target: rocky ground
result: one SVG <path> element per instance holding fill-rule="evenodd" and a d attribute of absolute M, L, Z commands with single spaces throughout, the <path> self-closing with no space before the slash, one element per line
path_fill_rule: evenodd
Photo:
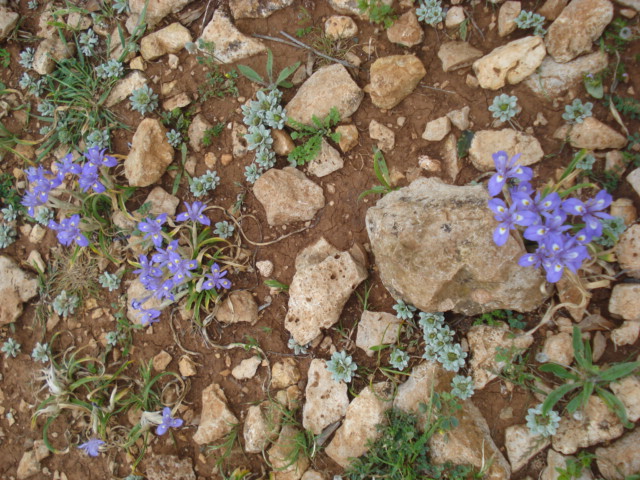
<path fill-rule="evenodd" d="M 261 478 L 289 479 L 372 478 L 639 478 L 636 421 L 640 420 L 640 288 L 639 284 L 640 104 L 636 99 L 640 33 L 635 0 L 548 0 L 544 2 L 374 2 L 366 12 L 355 0 L 91 1 L 74 3 L 0 0 L 0 198 L 3 207 L 0 228 L 0 363 L 0 470 L 2 478 L 126 478 L 130 479 Z M 536 242 L 521 220 L 495 242 L 506 213 L 489 208 L 498 150 L 532 170 L 530 203 L 563 196 L 544 227 L 574 238 L 562 246 L 564 271 L 559 282 L 550 267 L 520 266 Z M 373 440 L 398 459 L 411 438 L 390 439 L 380 426 L 397 426 L 389 412 L 413 413 L 422 462 L 400 474 L 401 463 L 364 474 L 354 468 L 375 465 Z M 517 199 L 515 173 L 503 167 L 505 208 Z M 592 217 L 604 232 L 575 243 Z M 619 218 L 603 227 L 601 211 Z"/>

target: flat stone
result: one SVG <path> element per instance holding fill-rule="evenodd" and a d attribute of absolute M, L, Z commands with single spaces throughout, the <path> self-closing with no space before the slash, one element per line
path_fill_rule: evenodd
<path fill-rule="evenodd" d="M 636 224 L 629 227 L 621 236 L 615 248 L 616 256 L 619 264 L 622 269 L 625 270 L 626 275 L 635 278 L 640 278 L 640 224 Z"/>
<path fill-rule="evenodd" d="M 326 20 L 324 25 L 325 33 L 329 38 L 334 39 L 350 38 L 356 36 L 358 32 L 358 27 L 352 18 L 348 16 L 333 15 Z"/>
<path fill-rule="evenodd" d="M 518 28 L 515 20 L 521 11 L 521 1 L 506 1 L 500 8 L 498 18 L 498 33 L 500 37 L 504 37 L 514 32 Z"/>
<path fill-rule="evenodd" d="M 638 215 L 637 211 L 634 205 L 632 200 L 628 198 L 618 198 L 613 201 L 610 207 L 610 215 L 615 216 L 622 218 L 624 222 L 627 227 L 631 226 L 635 221 Z M 621 253 L 617 252 L 618 257 Z M 633 271 L 631 276 L 634 276 Z M 635 232 L 634 234 L 630 236 L 635 236 Z M 627 264 L 629 261 L 627 259 Z"/>
<path fill-rule="evenodd" d="M 627 138 L 612 128 L 593 117 L 587 117 L 583 122 L 572 125 L 568 132 L 568 138 L 572 147 L 576 148 L 592 150 L 613 149 L 623 149 L 627 144 Z"/>
<path fill-rule="evenodd" d="M 156 216 L 166 212 L 170 216 L 174 216 L 180 202 L 179 198 L 166 192 L 161 186 L 156 186 L 149 194 L 143 203 L 150 203 L 150 208 L 149 213 Z"/>
<path fill-rule="evenodd" d="M 633 345 L 636 342 L 640 334 L 640 322 L 636 320 L 631 320 L 629 321 L 624 321 L 620 327 L 611 331 L 611 339 L 615 346 Z"/>
<path fill-rule="evenodd" d="M 34 450 L 30 450 L 25 452 L 22 456 L 17 468 L 16 475 L 19 480 L 27 479 L 39 473 L 42 467 L 36 457 L 36 454 Z"/>
<path fill-rule="evenodd" d="M 294 0 L 229 0 L 229 6 L 234 19 L 253 18 L 264 18 L 268 17 L 277 11 L 289 6 L 292 5 Z"/>
<path fill-rule="evenodd" d="M 250 379 L 254 377 L 262 361 L 260 357 L 254 356 L 247 359 L 242 360 L 239 365 L 235 367 L 232 371 L 232 376 L 238 380 L 243 380 Z"/>
<path fill-rule="evenodd" d="M 606 480 L 622 480 L 640 472 L 640 451 L 637 446 L 640 442 L 640 430 L 636 429 L 613 443 L 609 446 L 596 449 L 596 460 L 599 471 Z"/>
<path fill-rule="evenodd" d="M 425 127 L 422 137 L 425 140 L 435 142 L 443 140 L 449 133 L 451 130 L 451 122 L 448 116 L 444 116 L 437 119 L 428 122 Z"/>
<path fill-rule="evenodd" d="M 289 133 L 284 130 L 272 129 L 271 132 L 271 136 L 273 139 L 273 145 L 272 145 L 274 152 L 278 155 L 287 156 L 295 149 L 295 145 Z"/>
<path fill-rule="evenodd" d="M 170 364 L 172 360 L 172 356 L 167 352 L 163 350 L 153 357 L 152 362 L 153 367 L 155 371 L 161 372 L 165 371 L 166 367 Z"/>
<path fill-rule="evenodd" d="M 482 51 L 470 45 L 469 43 L 460 41 L 449 41 L 442 44 L 438 51 L 438 58 L 441 59 L 443 71 L 447 72 L 470 66 L 475 61 L 483 56 Z"/>
<path fill-rule="evenodd" d="M 178 22 L 175 22 L 166 27 L 156 31 L 142 38 L 140 42 L 140 55 L 147 61 L 152 61 L 166 54 L 174 54 L 180 52 L 185 46 L 185 44 L 192 41 L 192 37 L 188 29 L 183 26 Z"/>
<path fill-rule="evenodd" d="M 640 378 L 635 375 L 630 375 L 616 382 L 611 383 L 609 387 L 614 394 L 622 403 L 624 405 L 628 420 L 632 422 L 635 422 L 640 419 Z"/>
<path fill-rule="evenodd" d="M 626 178 L 627 182 L 631 185 L 638 195 L 640 195 L 640 168 L 636 168 L 628 174 Z"/>
<path fill-rule="evenodd" d="M 117 82 L 111 91 L 105 103 L 106 107 L 112 107 L 130 97 L 135 89 L 139 89 L 147 83 L 147 77 L 140 71 L 137 70 L 132 72 L 122 79 Z"/>
<path fill-rule="evenodd" d="M 139 124 L 131 143 L 131 149 L 124 163 L 124 172 L 130 186 L 144 187 L 157 183 L 173 160 L 174 149 L 168 142 L 165 128 L 158 120 L 151 118 L 144 118 Z"/>
<path fill-rule="evenodd" d="M 316 157 L 307 165 L 307 173 L 308 173 L 317 177 L 323 177 L 341 169 L 344 165 L 344 162 L 340 153 L 325 140 L 325 138 L 322 138 L 320 151 Z"/>
<path fill-rule="evenodd" d="M 357 327 L 356 342 L 356 346 L 364 350 L 368 357 L 373 357 L 375 352 L 370 348 L 381 344 L 390 345 L 395 344 L 401 331 L 402 321 L 394 315 L 384 312 L 374 312 L 365 310 L 362 313 L 360 321 Z"/>
<path fill-rule="evenodd" d="M 414 55 L 393 55 L 378 58 L 370 67 L 370 93 L 373 104 L 377 107 L 383 109 L 390 109 L 396 106 L 409 95 L 411 94 L 421 80 L 426 74 L 426 69 L 420 60 Z"/>
<path fill-rule="evenodd" d="M 369 137 L 377 142 L 377 147 L 384 152 L 388 152 L 392 151 L 395 144 L 395 134 L 392 130 L 374 119 L 371 119 L 369 126 Z"/>
<path fill-rule="evenodd" d="M 0 256 L 0 298 L 4 299 L 0 304 L 0 326 L 6 325 L 17 321 L 23 311 L 23 304 L 33 298 L 38 294 L 38 281 L 34 276 L 20 269 L 18 265 L 9 256 Z"/>
<path fill-rule="evenodd" d="M 305 429 L 312 431 L 315 435 L 319 435 L 327 426 L 342 419 L 346 413 L 349 402 L 347 392 L 347 384 L 343 382 L 336 382 L 326 367 L 326 362 L 321 359 L 312 359 L 307 376 L 307 386 L 305 392 L 305 403 L 303 409 L 303 425 Z"/>
<path fill-rule="evenodd" d="M 216 319 L 223 324 L 248 323 L 253 326 L 258 320 L 258 307 L 252 293 L 246 290 L 237 290 L 230 293 L 228 297 L 223 302 L 216 314 Z"/>
<path fill-rule="evenodd" d="M 550 445 L 550 440 L 540 435 L 533 435 L 530 430 L 525 424 L 520 425 L 515 425 L 508 427 L 505 431 L 505 446 L 512 471 L 516 472 L 526 465 L 530 459 L 534 457 L 536 454 Z"/>
<path fill-rule="evenodd" d="M 516 154 L 520 154 L 518 164 L 522 166 L 530 166 L 542 160 L 544 153 L 539 142 L 535 137 L 510 128 L 499 130 L 483 130 L 475 132 L 474 136 L 469 149 L 469 158 L 476 169 L 482 172 L 495 171 L 495 165 L 492 156 L 498 150 L 505 150 L 510 157 Z"/>
<path fill-rule="evenodd" d="M 461 131 L 467 130 L 471 124 L 469 119 L 470 107 L 466 106 L 461 109 L 450 111 L 452 112 L 447 113 L 447 116 L 451 122 L 451 124 Z"/>
<path fill-rule="evenodd" d="M 213 383 L 202 392 L 202 408 L 200 424 L 196 432 L 193 436 L 193 439 L 197 444 L 202 445 L 218 440 L 231 431 L 238 422 L 238 420 L 232 412 L 228 409 L 226 396 L 221 388 L 218 384 Z"/>
<path fill-rule="evenodd" d="M 396 19 L 392 26 L 386 30 L 388 40 L 392 43 L 395 43 L 406 47 L 410 47 L 421 44 L 424 38 L 424 32 L 413 9 L 406 12 Z"/>
<path fill-rule="evenodd" d="M 640 321 L 640 284 L 626 283 L 614 285 L 609 302 L 609 313 L 620 316 L 626 320 Z"/>
<path fill-rule="evenodd" d="M 446 14 L 445 21 L 445 27 L 448 29 L 457 29 L 464 22 L 466 18 L 463 7 L 459 6 L 453 6 L 448 9 Z"/>
<path fill-rule="evenodd" d="M 238 61 L 267 51 L 264 44 L 258 40 L 243 34 L 235 27 L 229 18 L 222 9 L 218 8 L 213 15 L 212 19 L 205 28 L 200 38 L 207 42 L 213 42 L 216 48 L 215 51 L 216 60 L 224 64 L 234 63 Z"/>
<path fill-rule="evenodd" d="M 180 457 L 176 455 L 151 455 L 146 464 L 146 475 L 149 479 L 158 480 L 196 480 L 196 476 L 193 470 L 193 465 L 190 457 Z"/>

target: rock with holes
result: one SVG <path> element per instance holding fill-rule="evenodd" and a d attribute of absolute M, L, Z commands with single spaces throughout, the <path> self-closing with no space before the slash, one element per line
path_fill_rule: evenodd
<path fill-rule="evenodd" d="M 344 161 L 340 153 L 323 138 L 322 137 L 320 151 L 314 159 L 308 164 L 307 169 L 308 173 L 317 177 L 323 177 L 332 173 L 340 169 L 344 166 Z"/>
<path fill-rule="evenodd" d="M 546 54 L 545 46 L 541 37 L 537 36 L 530 36 L 515 40 L 505 45 L 498 47 L 488 54 L 473 63 L 473 67 L 479 83 L 482 88 L 493 90 L 499 89 L 508 84 L 517 84 L 535 72 L 542 62 Z"/>
<path fill-rule="evenodd" d="M 215 46 L 215 55 L 217 60 L 225 64 L 232 63 L 262 53 L 266 52 L 266 47 L 262 42 L 250 36 L 245 35 L 238 30 L 221 8 L 218 8 L 215 12 L 211 20 L 204 29 L 200 38 L 207 42 L 213 42 Z"/>
<path fill-rule="evenodd" d="M 191 35 L 188 29 L 183 26 L 178 22 L 175 22 L 166 27 L 156 31 L 144 37 L 140 43 L 140 55 L 147 61 L 152 61 L 166 54 L 177 53 L 181 51 L 187 43 L 192 41 Z"/>
<path fill-rule="evenodd" d="M 373 357 L 375 352 L 371 348 L 379 345 L 388 344 L 395 344 L 399 336 L 402 324 L 402 320 L 399 319 L 394 315 L 384 312 L 375 312 L 364 310 L 357 328 L 356 341 L 356 346 L 364 350 L 368 357 Z"/>
<path fill-rule="evenodd" d="M 294 0 L 229 0 L 229 6 L 234 19 L 251 18 L 267 18 L 275 12 L 291 5 Z"/>
<path fill-rule="evenodd" d="M 220 322 L 228 325 L 243 322 L 253 325 L 258 321 L 258 307 L 252 293 L 246 290 L 236 290 L 231 293 L 224 301 L 216 313 L 216 319 Z"/>
<path fill-rule="evenodd" d="M 497 248 L 492 238 L 496 225 L 492 212 L 486 207 L 489 197 L 485 187 L 447 185 L 435 178 L 420 178 L 403 188 L 386 195 L 366 212 L 366 225 L 372 249 L 382 281 L 394 298 L 400 298 L 426 312 L 453 310 L 468 315 L 496 309 L 510 309 L 520 311 L 529 311 L 538 307 L 545 297 L 539 288 L 545 283 L 541 273 L 518 265 L 518 259 L 525 253 L 516 238 L 509 238 L 505 245 Z"/>
<path fill-rule="evenodd" d="M 411 94 L 421 80 L 426 74 L 426 70 L 422 62 L 414 55 L 393 55 L 379 58 L 370 66 L 370 80 L 369 91 L 373 104 L 377 107 L 383 109 L 390 109 L 394 107 Z"/>
<path fill-rule="evenodd" d="M 166 135 L 167 131 L 157 119 L 145 118 L 140 122 L 131 142 L 131 150 L 124 163 L 124 172 L 130 186 L 143 187 L 156 183 L 163 175 L 173 160 L 174 149 L 168 142 Z"/>
<path fill-rule="evenodd" d="M 626 275 L 636 278 L 640 278 L 640 224 L 636 224 L 629 227 L 621 236 L 618 243 L 615 248 L 617 258 L 621 268 L 625 270 Z"/>
<path fill-rule="evenodd" d="M 628 283 L 625 283 L 614 286 L 609 302 L 609 311 L 611 314 L 620 315 L 623 319 L 631 321 L 640 321 L 640 284 Z"/>
<path fill-rule="evenodd" d="M 393 148 L 395 144 L 395 135 L 392 129 L 373 119 L 372 119 L 369 125 L 369 135 L 371 139 L 376 141 L 379 149 L 385 152 L 390 152 Z"/>
<path fill-rule="evenodd" d="M 505 150 L 510 157 L 516 154 L 520 154 L 518 164 L 522 166 L 530 166 L 542 160 L 544 153 L 539 141 L 533 136 L 510 128 L 499 130 L 483 130 L 476 132 L 472 140 L 469 150 L 469 157 L 475 168 L 482 172 L 495 171 L 495 164 L 492 155 L 498 150 Z"/>
<path fill-rule="evenodd" d="M 160 23 L 168 15 L 178 12 L 193 0 L 129 0 L 129 6 L 131 13 L 126 24 L 127 29 L 130 34 L 134 32 L 139 22 L 144 21 L 147 27 L 147 31 L 153 31 L 154 27 Z M 141 19 L 143 11 L 145 16 Z"/>
<path fill-rule="evenodd" d="M 606 480 L 622 480 L 640 472 L 640 449 L 637 448 L 640 443 L 640 430 L 636 429 L 610 445 L 606 447 L 599 448 L 595 450 L 597 464 L 599 471 Z"/>
<path fill-rule="evenodd" d="M 0 302 L 0 326 L 6 325 L 17 321 L 23 311 L 23 303 L 28 301 L 36 296 L 38 292 L 38 283 L 36 278 L 32 275 L 20 269 L 18 265 L 9 256 L 0 256 L 0 298 L 2 298 L 2 302 Z"/>
<path fill-rule="evenodd" d="M 335 40 L 343 38 L 350 38 L 356 36 L 358 32 L 358 28 L 355 22 L 351 17 L 347 16 L 333 15 L 326 20 L 324 27 L 326 36 Z"/>
<path fill-rule="evenodd" d="M 518 471 L 527 464 L 529 460 L 542 450 L 549 446 L 551 440 L 542 436 L 532 434 L 529 428 L 524 424 L 520 425 L 514 425 L 507 428 L 505 432 L 505 446 L 507 451 L 507 455 L 513 472 Z"/>
<path fill-rule="evenodd" d="M 238 420 L 233 413 L 228 409 L 226 396 L 221 388 L 218 384 L 214 383 L 202 391 L 202 407 L 200 423 L 196 432 L 193 436 L 193 440 L 200 445 L 211 443 L 218 440 L 231 431 L 238 422 Z"/>
<path fill-rule="evenodd" d="M 331 372 L 327 369 L 325 360 L 319 359 L 313 359 L 310 365 L 307 376 L 307 384 L 305 392 L 305 403 L 303 409 L 303 425 L 305 429 L 312 431 L 315 435 L 319 435 L 325 427 L 343 418 L 346 413 L 349 402 L 347 394 L 347 385 L 343 381 L 338 382 L 333 379 Z"/>
<path fill-rule="evenodd" d="M 321 329 L 328 328 L 337 322 L 346 302 L 358 286 L 367 276 L 364 260 L 355 256 L 349 251 L 340 251 L 322 238 L 304 250 L 296 257 L 295 265 L 296 271 L 290 286 L 289 293 L 288 313 L 285 318 L 285 327 L 300 346 L 310 342 L 321 333 Z"/>
<path fill-rule="evenodd" d="M 182 458 L 176 455 L 152 455 L 148 460 L 146 464 L 146 471 L 147 477 L 156 480 L 196 480 L 191 458 Z"/>

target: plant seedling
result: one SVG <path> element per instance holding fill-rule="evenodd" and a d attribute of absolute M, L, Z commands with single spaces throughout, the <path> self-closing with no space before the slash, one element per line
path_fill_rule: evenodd
<path fill-rule="evenodd" d="M 297 69 L 300 65 L 299 61 L 281 70 L 274 82 L 273 69 L 273 54 L 270 48 L 267 52 L 267 56 L 266 69 L 267 79 L 265 79 L 254 70 L 248 66 L 242 65 L 237 66 L 239 72 L 251 81 L 267 88 L 272 89 L 281 87 L 286 88 L 290 88 L 294 85 L 287 80 Z"/>
<path fill-rule="evenodd" d="M 378 194 L 385 195 L 399 188 L 391 186 L 391 181 L 387 165 L 382 152 L 378 149 L 374 147 L 373 165 L 375 176 L 381 184 L 361 193 L 358 198 L 359 200 L 370 194 Z"/>

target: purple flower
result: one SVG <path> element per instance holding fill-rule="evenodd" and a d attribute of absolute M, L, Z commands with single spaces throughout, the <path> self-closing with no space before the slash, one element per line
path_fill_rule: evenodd
<path fill-rule="evenodd" d="M 176 221 L 183 222 L 189 220 L 200 223 L 209 227 L 210 223 L 210 219 L 203 214 L 206 207 L 203 203 L 195 200 L 191 206 L 188 202 L 184 202 L 187 211 L 180 214 L 176 217 Z"/>
<path fill-rule="evenodd" d="M 154 291 L 154 296 L 161 300 L 167 298 L 173 301 L 175 298 L 172 291 L 176 284 L 171 279 L 167 279 L 158 286 Z"/>
<path fill-rule="evenodd" d="M 192 276 L 190 271 L 195 269 L 199 266 L 197 260 L 181 259 L 177 264 L 169 265 L 168 267 L 170 271 L 174 274 L 173 279 L 174 283 L 177 285 L 183 282 L 187 277 L 190 278 Z"/>
<path fill-rule="evenodd" d="M 563 276 L 564 268 L 568 268 L 576 274 L 585 259 L 589 258 L 588 252 L 585 246 L 577 245 L 575 239 L 568 235 L 555 235 L 548 238 L 545 242 L 545 248 L 547 257 L 542 264 L 546 272 L 546 278 L 549 283 L 556 283 Z"/>
<path fill-rule="evenodd" d="M 535 252 L 526 254 L 521 257 L 518 262 L 520 265 L 525 267 L 530 266 L 537 268 L 541 267 L 543 263 L 547 257 L 546 252 L 544 245 L 539 245 Z"/>
<path fill-rule="evenodd" d="M 83 450 L 87 454 L 92 457 L 97 457 L 100 452 L 100 447 L 106 443 L 98 438 L 91 438 L 86 442 L 79 445 L 78 448 Z"/>
<path fill-rule="evenodd" d="M 113 167 L 117 165 L 117 161 L 114 157 L 103 154 L 107 149 L 100 150 L 98 146 L 94 146 L 89 149 L 84 155 L 88 162 L 93 165 L 97 167 L 105 166 L 106 167 Z"/>
<path fill-rule="evenodd" d="M 506 151 L 498 151 L 492 155 L 496 169 L 496 173 L 490 178 L 488 185 L 489 194 L 494 197 L 500 193 L 507 180 L 511 178 L 516 178 L 522 181 L 527 181 L 531 180 L 533 173 L 531 169 L 527 167 L 523 167 L 516 164 L 520 157 L 520 154 L 516 154 L 510 160 Z"/>
<path fill-rule="evenodd" d="M 134 274 L 139 274 L 141 283 L 149 290 L 155 290 L 155 288 L 150 288 L 151 286 L 158 287 L 154 284 L 157 279 L 162 276 L 162 270 L 151 263 L 146 255 L 139 255 L 139 261 L 141 268 L 133 271 Z"/>
<path fill-rule="evenodd" d="M 85 163 L 82 168 L 82 170 L 78 182 L 82 190 L 86 193 L 89 189 L 93 189 L 97 193 L 102 193 L 107 189 L 99 180 L 99 174 L 98 167 L 90 163 Z"/>
<path fill-rule="evenodd" d="M 69 154 L 62 158 L 60 162 L 53 162 L 57 170 L 57 178 L 62 181 L 68 173 L 79 175 L 82 169 L 80 165 L 74 162 L 72 154 Z"/>
<path fill-rule="evenodd" d="M 542 213 L 543 222 L 537 222 L 529 226 L 525 231 L 523 235 L 526 239 L 539 242 L 547 236 L 559 234 L 571 228 L 569 225 L 563 225 L 567 217 L 565 213 L 560 210 L 557 210 L 552 213 Z"/>
<path fill-rule="evenodd" d="M 508 208 L 503 200 L 497 198 L 493 198 L 488 203 L 491 210 L 495 213 L 494 218 L 500 223 L 494 232 L 493 239 L 496 245 L 501 246 L 505 244 L 509 235 L 509 231 L 515 228 L 515 225 L 526 226 L 536 221 L 538 217 L 535 213 L 525 210 L 518 211 L 515 203 Z"/>
<path fill-rule="evenodd" d="M 163 241 L 162 232 L 162 226 L 166 221 L 168 214 L 164 213 L 159 215 L 154 219 L 146 218 L 142 221 L 138 223 L 137 227 L 141 232 L 145 233 L 144 239 L 151 238 L 153 243 L 155 247 L 160 247 Z"/>
<path fill-rule="evenodd" d="M 27 191 L 23 197 L 21 204 L 26 207 L 29 214 L 32 218 L 35 214 L 35 207 L 39 206 L 44 204 L 48 198 L 48 196 L 45 192 L 44 197 L 44 202 L 42 196 L 42 195 L 35 192 L 31 192 Z"/>
<path fill-rule="evenodd" d="M 211 273 L 205 275 L 206 281 L 203 283 L 202 290 L 210 290 L 215 288 L 216 290 L 222 288 L 226 289 L 230 289 L 232 285 L 229 279 L 225 278 L 227 271 L 221 271 L 220 266 L 215 262 L 211 267 Z"/>
<path fill-rule="evenodd" d="M 172 418 L 171 413 L 171 409 L 168 407 L 164 407 L 162 414 L 162 423 L 158 426 L 156 430 L 156 434 L 160 436 L 165 434 L 170 428 L 180 428 L 183 424 L 183 420 L 178 418 Z"/>
<path fill-rule="evenodd" d="M 80 216 L 76 214 L 68 218 L 62 219 L 59 224 L 52 220 L 50 220 L 47 226 L 52 229 L 58 232 L 57 235 L 58 240 L 62 245 L 69 246 L 74 242 L 81 247 L 85 247 L 89 244 L 88 240 L 81 232 L 79 228 L 80 220 Z"/>
<path fill-rule="evenodd" d="M 176 251 L 178 247 L 178 240 L 174 240 L 164 249 L 157 247 L 156 252 L 152 257 L 153 262 L 157 263 L 161 267 L 165 266 L 171 263 Z"/>
<path fill-rule="evenodd" d="M 565 212 L 572 215 L 581 216 L 588 230 L 592 231 L 594 237 L 601 236 L 603 227 L 600 219 L 610 219 L 612 216 L 602 211 L 608 207 L 612 201 L 612 196 L 604 190 L 600 190 L 595 197 L 584 202 L 580 201 L 579 199 L 573 198 L 568 199 L 563 203 L 562 208 Z"/>
<path fill-rule="evenodd" d="M 154 323 L 159 322 L 159 317 L 161 313 L 159 310 L 153 309 L 141 309 L 140 322 L 142 326 L 148 326 Z"/>

